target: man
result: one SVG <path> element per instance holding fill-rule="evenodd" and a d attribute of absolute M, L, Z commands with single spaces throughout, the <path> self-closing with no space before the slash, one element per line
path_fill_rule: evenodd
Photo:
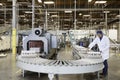
<path fill-rule="evenodd" d="M 102 31 L 98 31 L 96 32 L 97 36 L 94 40 L 89 46 L 89 50 L 90 49 L 97 44 L 100 52 L 101 52 L 101 53 L 103 60 L 104 67 L 102 75 L 105 77 L 107 76 L 108 72 L 108 65 L 107 61 L 109 57 L 109 52 L 110 42 L 108 37 L 102 34 L 104 33 Z"/>

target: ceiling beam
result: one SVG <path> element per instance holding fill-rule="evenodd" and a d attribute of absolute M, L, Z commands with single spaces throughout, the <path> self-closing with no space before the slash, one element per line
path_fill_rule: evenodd
<path fill-rule="evenodd" d="M 91 8 L 93 9 L 85 8 L 78 8 L 75 10 L 80 11 L 91 11 L 89 10 L 94 11 L 104 11 L 102 10 L 106 11 L 104 10 L 111 11 L 116 11 L 120 10 L 120 8 L 103 8 L 105 9 L 99 8 Z M 74 11 L 74 9 L 72 8 L 65 8 L 67 9 L 61 8 L 51 8 L 47 9 L 40 9 L 42 10 L 55 11 L 62 11 L 69 10 Z M 21 10 L 32 10 L 30 9 L 25 8 L 23 9 L 18 9 Z M 10 8 L 6 8 L 6 10 L 13 10 Z M 5 9 L 0 9 L 0 10 L 4 10 Z"/>

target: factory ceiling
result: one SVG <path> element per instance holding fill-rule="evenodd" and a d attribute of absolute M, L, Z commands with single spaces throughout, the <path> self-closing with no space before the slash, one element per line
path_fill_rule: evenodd
<path fill-rule="evenodd" d="M 75 9 L 76 11 L 76 20 L 77 28 L 86 27 L 84 26 L 93 25 L 104 24 L 105 20 L 105 15 L 104 11 L 109 11 L 108 16 L 108 21 L 109 23 L 117 18 L 116 16 L 119 15 L 120 4 L 120 0 L 76 0 L 76 4 L 75 5 L 75 0 L 35 0 L 35 24 L 36 26 L 41 25 L 42 27 L 45 23 L 45 12 L 47 9 L 48 27 L 59 25 L 60 25 L 59 29 L 72 29 L 74 28 L 75 18 Z M 31 27 L 32 19 L 32 12 L 31 14 L 32 8 L 32 0 L 17 0 L 17 13 L 20 26 L 21 25 L 29 24 Z M 12 0 L 0 0 L 0 24 L 9 23 L 13 22 L 12 21 Z M 51 3 L 45 3 L 49 1 L 49 2 L 52 1 Z M 103 2 L 99 3 L 101 2 L 99 1 L 105 1 Z M 76 6 L 76 10 L 75 8 Z"/>

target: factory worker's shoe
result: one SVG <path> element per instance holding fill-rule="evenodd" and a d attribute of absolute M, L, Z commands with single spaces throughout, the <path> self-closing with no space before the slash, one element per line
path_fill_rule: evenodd
<path fill-rule="evenodd" d="M 106 74 L 100 73 L 100 76 L 107 76 L 108 74 L 109 73 Z"/>

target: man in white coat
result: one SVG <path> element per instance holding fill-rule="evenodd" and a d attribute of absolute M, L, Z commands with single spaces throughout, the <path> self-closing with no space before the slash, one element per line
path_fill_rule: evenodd
<path fill-rule="evenodd" d="M 100 52 L 101 52 L 101 53 L 103 60 L 104 67 L 102 75 L 105 77 L 106 75 L 107 77 L 108 71 L 108 65 L 107 61 L 109 57 L 109 52 L 110 42 L 108 37 L 102 34 L 104 33 L 102 31 L 98 31 L 96 32 L 97 36 L 89 46 L 89 50 L 90 49 L 94 46 L 96 45 L 94 44 L 97 44 Z"/>

